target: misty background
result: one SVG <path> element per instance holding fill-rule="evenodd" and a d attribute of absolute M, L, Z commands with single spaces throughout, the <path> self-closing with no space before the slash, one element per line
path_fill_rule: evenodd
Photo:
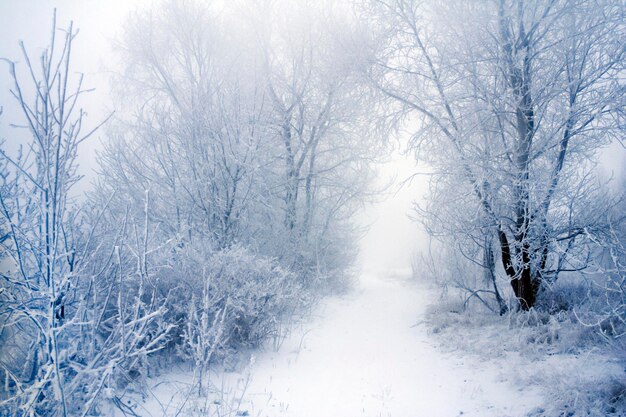
<path fill-rule="evenodd" d="M 8 1 L 0 2 L 0 57 L 9 58 L 18 62 L 22 61 L 19 41 L 23 41 L 33 56 L 46 45 L 53 7 L 57 7 L 58 27 L 65 27 L 72 20 L 80 32 L 74 45 L 73 70 L 85 74 L 85 87 L 95 89 L 83 96 L 83 107 L 88 110 L 88 123 L 94 126 L 115 110 L 110 92 L 110 78 L 118 69 L 115 64 L 119 58 L 114 51 L 129 13 L 149 6 L 155 2 L 148 0 L 127 1 L 123 0 L 100 1 L 96 0 L 76 1 L 68 0 L 52 3 L 39 0 L 27 0 L 16 2 Z M 416 250 L 426 248 L 428 237 L 409 217 L 414 203 L 427 193 L 427 179 L 422 176 L 417 176 L 408 181 L 417 171 L 413 155 L 399 150 L 406 147 L 406 137 L 396 138 L 395 150 L 385 161 L 377 166 L 378 173 L 377 187 L 385 190 L 376 203 L 368 204 L 359 216 L 359 223 L 368 230 L 360 242 L 361 251 L 359 264 L 364 270 L 409 269 Z M 13 86 L 9 78 L 4 76 L 0 78 L 0 105 L 5 109 L 0 121 L 0 136 L 8 139 L 5 147 L 9 150 L 28 134 L 25 130 L 12 128 L 9 124 L 22 118 L 9 91 Z M 104 134 L 103 130 L 81 145 L 79 172 L 86 177 L 76 191 L 88 189 L 95 176 L 96 164 L 96 151 L 101 148 Z M 619 158 L 619 153 L 613 156 Z"/>
<path fill-rule="evenodd" d="M 0 416 L 179 416 L 340 417 L 349 416 L 604 417 L 626 415 L 626 151 L 625 142 L 626 3 L 617 0 L 347 1 L 57 0 L 0 1 Z M 78 74 L 85 75 L 78 107 L 71 105 Z M 24 97 L 14 97 L 13 63 Z M 94 135 L 80 143 L 81 135 L 99 126 Z M 32 61 L 23 59 L 20 41 Z M 71 20 L 74 37 L 66 36 Z"/>

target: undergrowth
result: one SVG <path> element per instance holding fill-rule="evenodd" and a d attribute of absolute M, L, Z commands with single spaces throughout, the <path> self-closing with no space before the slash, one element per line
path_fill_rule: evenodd
<path fill-rule="evenodd" d="M 467 353 L 478 362 L 496 362 L 503 371 L 503 378 L 522 388 L 538 387 L 544 398 L 544 405 L 532 411 L 528 417 L 583 417 L 626 416 L 626 366 L 624 341 L 611 335 L 594 316 L 595 307 L 599 294 L 594 293 L 593 287 L 580 282 L 564 284 L 546 291 L 538 302 L 537 308 L 526 311 L 511 310 L 502 316 L 492 313 L 479 303 L 465 304 L 463 294 L 448 290 L 437 303 L 430 306 L 427 315 L 427 325 L 430 332 L 446 350 Z"/>

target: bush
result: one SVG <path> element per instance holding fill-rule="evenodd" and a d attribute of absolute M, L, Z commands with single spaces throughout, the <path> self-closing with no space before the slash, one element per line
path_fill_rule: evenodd
<path fill-rule="evenodd" d="M 205 366 L 218 359 L 224 360 L 241 349 L 258 346 L 269 338 L 280 337 L 281 321 L 309 302 L 295 274 L 282 267 L 276 259 L 258 255 L 240 245 L 220 250 L 212 250 L 206 242 L 198 241 L 181 245 L 166 255 L 170 259 L 161 263 L 172 265 L 161 270 L 158 285 L 161 295 L 165 298 L 168 309 L 165 320 L 174 325 L 168 348 L 169 353 L 175 352 L 183 360 L 191 359 L 200 365 Z"/>
<path fill-rule="evenodd" d="M 617 349 L 611 349 L 617 340 L 608 345 L 595 323 L 602 315 L 600 310 L 605 294 L 593 281 L 565 275 L 556 284 L 543 290 L 535 308 L 528 311 L 509 310 L 503 317 L 487 311 L 477 302 L 464 307 L 464 296 L 463 291 L 451 288 L 446 297 L 430 306 L 427 315 L 427 326 L 442 346 L 450 351 L 470 353 L 469 359 L 476 361 L 477 365 L 488 362 L 500 369 L 504 380 L 510 379 L 522 389 L 540 388 L 544 399 L 544 404 L 528 415 L 536 417 L 561 416 L 622 416 L 626 407 L 626 391 L 623 380 L 624 358 Z"/>
<path fill-rule="evenodd" d="M 228 359 L 244 348 L 256 347 L 269 338 L 279 337 L 282 330 L 281 321 L 306 302 L 295 274 L 283 269 L 276 259 L 256 255 L 244 247 L 236 245 L 226 249 L 214 251 L 199 242 L 180 247 L 169 255 L 176 260 L 177 269 L 164 270 L 159 285 L 167 295 L 168 314 L 165 319 L 175 324 L 169 349 L 175 351 L 182 360 L 192 360 L 198 373 L 199 391 L 203 392 L 203 376 L 211 362 Z"/>
<path fill-rule="evenodd" d="M 275 259 L 257 256 L 241 246 L 236 246 L 217 252 L 211 256 L 209 264 L 205 267 L 199 283 L 202 287 L 202 298 L 213 300 L 209 308 L 213 311 L 224 311 L 224 338 L 229 348 L 256 347 L 269 337 L 276 335 L 279 321 L 286 315 L 292 314 L 305 300 L 301 294 L 300 287 L 294 274 L 282 268 Z M 196 311 L 202 311 L 202 306 L 199 310 L 201 300 L 196 297 Z"/>

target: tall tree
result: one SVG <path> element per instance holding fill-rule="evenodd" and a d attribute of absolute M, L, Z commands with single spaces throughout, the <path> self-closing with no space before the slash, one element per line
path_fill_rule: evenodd
<path fill-rule="evenodd" d="M 503 268 L 522 309 L 533 307 L 542 282 L 556 278 L 560 271 L 584 268 L 570 256 L 584 243 L 586 229 L 600 226 L 600 217 L 585 211 L 593 201 L 593 184 L 588 179 L 594 153 L 622 131 L 617 116 L 623 113 L 624 86 L 619 77 L 624 61 L 624 5 L 609 1 L 593 2 L 547 0 L 529 3 L 515 0 L 474 3 L 454 2 L 439 4 L 403 0 L 395 2 L 377 1 L 367 2 L 367 8 L 378 31 L 380 45 L 369 74 L 373 84 L 389 98 L 402 115 L 416 114 L 420 119 L 422 130 L 415 135 L 412 147 L 428 150 L 435 166 L 458 177 L 457 189 L 447 188 L 448 193 L 470 192 L 488 227 L 497 239 Z"/>
<path fill-rule="evenodd" d="M 144 189 L 153 190 L 151 218 L 163 225 L 164 235 L 182 242 L 193 239 L 192 234 L 206 239 L 216 251 L 241 243 L 265 255 L 278 257 L 285 265 L 296 270 L 303 280 L 333 276 L 338 279 L 347 267 L 355 235 L 351 217 L 366 192 L 371 173 L 369 163 L 377 149 L 366 124 L 367 96 L 354 70 L 354 61 L 345 58 L 343 40 L 350 39 L 350 25 L 340 25 L 332 12 L 325 23 L 323 9 L 278 3 L 254 5 L 255 13 L 241 14 L 233 5 L 216 10 L 199 2 L 171 2 L 137 16 L 127 31 L 122 47 L 126 66 L 119 78 L 130 117 L 119 118 L 118 128 L 111 130 L 112 139 L 101 156 L 104 174 L 101 190 L 120 190 L 112 204 L 121 216 L 130 202 L 137 212 Z M 301 25 L 308 13 L 320 14 L 309 25 Z M 236 33 L 226 30 L 229 26 L 241 28 Z M 280 11 L 284 5 L 291 13 Z"/>
<path fill-rule="evenodd" d="M 305 3 L 277 2 L 274 7 L 258 15 L 255 25 L 264 55 L 265 78 L 271 106 L 270 123 L 276 144 L 275 151 L 283 166 L 277 180 L 282 191 L 284 226 L 291 241 L 299 247 L 296 262 L 304 261 L 303 257 L 315 258 L 333 245 L 336 251 L 343 243 L 333 242 L 349 231 L 350 219 L 367 189 L 370 177 L 370 162 L 380 147 L 371 133 L 371 119 L 366 117 L 372 101 L 356 72 L 358 61 L 349 52 L 358 36 L 355 26 L 346 18 L 330 8 L 318 7 Z M 341 233 L 332 233 L 338 228 L 342 229 Z"/>

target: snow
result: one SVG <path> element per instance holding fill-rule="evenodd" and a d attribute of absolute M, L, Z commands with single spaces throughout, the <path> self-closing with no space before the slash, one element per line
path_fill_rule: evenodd
<path fill-rule="evenodd" d="M 538 390 L 525 388 L 523 393 L 510 384 L 497 366 L 442 351 L 422 323 L 428 304 L 437 301 L 436 291 L 411 280 L 407 271 L 386 275 L 365 275 L 352 293 L 326 299 L 308 323 L 293 331 L 277 352 L 269 350 L 255 354 L 249 364 L 242 371 L 214 376 L 213 381 L 239 404 L 239 415 L 266 417 L 427 416 L 432 417 L 443 416 L 523 416 L 541 404 L 542 398 Z M 191 373 L 162 376 L 159 391 L 142 406 L 142 410 L 135 410 L 141 415 L 175 415 L 176 403 L 183 401 L 185 388 L 191 386 Z M 236 393 L 246 388 L 242 398 Z M 170 408 L 158 405 L 157 399 Z M 180 382 L 163 384 L 163 380 Z"/>
<path fill-rule="evenodd" d="M 501 361 L 486 362 L 461 350 L 453 351 L 442 348 L 440 338 L 430 334 L 425 324 L 430 305 L 439 304 L 439 290 L 411 278 L 411 258 L 422 236 L 406 214 L 415 196 L 419 196 L 424 184 L 417 182 L 392 191 L 390 197 L 367 210 L 361 221 L 372 226 L 361 243 L 362 248 L 359 262 L 363 271 L 353 290 L 346 294 L 325 298 L 308 320 L 294 327 L 277 351 L 270 340 L 264 351 L 249 352 L 236 372 L 214 371 L 211 379 L 216 394 L 204 399 L 194 398 L 194 376 L 191 370 L 180 370 L 150 380 L 146 399 L 133 410 L 141 416 L 182 416 L 245 415 L 261 417 L 455 417 L 459 416 L 502 417 L 526 416 L 545 402 L 538 388 L 510 377 L 510 367 Z M 407 177 L 414 169 L 410 158 L 396 154 L 382 170 L 386 177 Z"/>
<path fill-rule="evenodd" d="M 427 304 L 433 301 L 433 291 L 398 277 L 365 276 L 355 293 L 326 301 L 320 316 L 313 322 L 299 351 L 300 335 L 294 335 L 277 354 L 267 353 L 259 357 L 251 370 L 254 379 L 248 393 L 257 398 L 253 415 L 260 411 L 260 416 L 328 416 L 488 416 L 523 415 L 536 405 L 524 394 L 524 406 L 510 399 L 521 396 L 514 388 L 499 381 L 498 370 L 486 364 L 480 369 L 475 369 L 453 355 L 439 353 L 421 322 Z M 267 403 L 263 406 L 260 393 L 268 397 Z"/>

